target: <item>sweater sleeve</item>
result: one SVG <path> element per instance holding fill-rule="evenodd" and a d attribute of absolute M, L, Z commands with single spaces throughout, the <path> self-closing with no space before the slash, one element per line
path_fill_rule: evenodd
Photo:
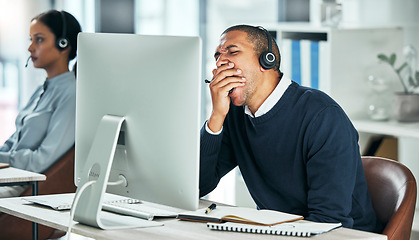
<path fill-rule="evenodd" d="M 214 190 L 222 177 L 227 173 L 233 169 L 237 165 L 232 159 L 231 155 L 231 151 L 227 146 L 226 148 L 227 137 L 224 131 L 217 135 L 211 134 L 206 131 L 205 127 L 206 123 L 201 129 L 200 152 L 200 197 L 204 196 Z"/>
<path fill-rule="evenodd" d="M 306 168 L 307 168 L 308 192 L 308 215 L 305 219 L 320 222 L 341 222 L 343 226 L 351 228 L 354 221 L 350 216 L 352 205 L 352 194 L 354 190 L 358 165 L 361 162 L 358 144 L 358 135 L 356 131 L 348 118 L 341 108 L 337 106 L 329 106 L 319 113 L 313 121 L 308 131 L 308 136 L 305 142 L 308 156 Z"/>

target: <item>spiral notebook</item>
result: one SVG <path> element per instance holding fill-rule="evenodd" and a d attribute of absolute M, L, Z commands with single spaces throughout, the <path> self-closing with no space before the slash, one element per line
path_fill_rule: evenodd
<path fill-rule="evenodd" d="M 245 224 L 230 222 L 224 223 L 207 223 L 208 228 L 213 230 L 228 231 L 240 232 L 251 233 L 268 234 L 279 235 L 294 236 L 303 237 L 308 237 L 328 232 L 341 227 L 341 223 L 328 223 L 306 222 L 291 222 L 270 226 L 265 226 Z"/>

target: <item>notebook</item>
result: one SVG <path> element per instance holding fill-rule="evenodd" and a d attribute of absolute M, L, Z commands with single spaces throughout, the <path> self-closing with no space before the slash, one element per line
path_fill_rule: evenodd
<path fill-rule="evenodd" d="M 73 193 L 67 193 L 63 194 L 43 195 L 23 197 L 23 199 L 30 202 L 41 205 L 45 206 L 50 207 L 55 210 L 67 210 L 71 209 L 71 208 L 75 194 Z M 108 193 L 104 194 L 104 203 L 118 203 L 116 202 L 125 203 L 139 203 L 139 200 L 125 197 Z"/>
<path fill-rule="evenodd" d="M 263 234 L 284 235 L 288 236 L 309 237 L 315 235 L 322 234 L 341 227 L 341 223 L 328 223 L 306 222 L 291 222 L 270 226 L 263 226 L 244 224 L 237 223 L 231 222 L 225 223 L 207 223 L 208 227 L 213 230 L 228 231 L 255 233 Z"/>
<path fill-rule="evenodd" d="M 303 219 L 303 217 L 299 215 L 285 213 L 277 211 L 271 210 L 259 210 L 252 208 L 238 207 L 222 206 L 218 206 L 207 214 L 205 212 L 206 208 L 204 209 L 199 209 L 195 211 L 186 212 L 178 214 L 177 218 L 183 220 L 206 222 L 233 222 L 250 224 L 257 225 L 269 226 L 292 221 Z"/>

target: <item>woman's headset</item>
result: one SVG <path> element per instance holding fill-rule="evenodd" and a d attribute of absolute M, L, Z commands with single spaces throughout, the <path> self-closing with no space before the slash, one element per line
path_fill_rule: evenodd
<path fill-rule="evenodd" d="M 61 51 L 67 48 L 69 44 L 69 42 L 67 38 L 66 37 L 66 21 L 64 13 L 61 10 L 60 12 L 62 19 L 62 34 L 58 39 L 57 37 L 56 43 L 56 47 Z"/>

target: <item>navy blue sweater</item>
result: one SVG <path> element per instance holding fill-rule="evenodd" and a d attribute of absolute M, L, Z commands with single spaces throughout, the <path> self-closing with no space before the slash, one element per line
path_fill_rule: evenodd
<path fill-rule="evenodd" d="M 221 135 L 212 135 L 206 132 L 204 126 L 201 131 L 201 152 L 200 195 L 204 196 L 216 187 L 221 177 L 238 165 L 252 198 L 261 209 L 269 209 L 302 215 L 308 220 L 323 222 L 340 222 L 346 227 L 369 231 L 377 231 L 375 215 L 368 192 L 359 151 L 357 132 L 340 106 L 328 96 L 320 91 L 300 86 L 294 81 L 273 108 L 263 116 L 252 118 L 244 113 L 244 108 L 232 105 L 224 123 Z"/>

